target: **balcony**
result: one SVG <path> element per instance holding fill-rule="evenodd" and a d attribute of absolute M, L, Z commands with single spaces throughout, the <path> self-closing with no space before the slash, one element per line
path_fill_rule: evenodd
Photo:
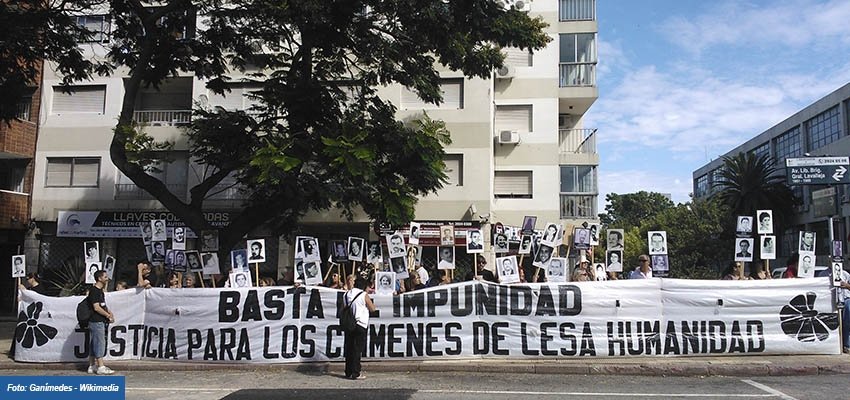
<path fill-rule="evenodd" d="M 241 186 L 233 184 L 220 184 L 213 187 L 208 193 L 206 199 L 209 200 L 243 200 L 249 198 Z"/>
<path fill-rule="evenodd" d="M 592 21 L 596 19 L 596 0 L 559 0 L 559 21 Z"/>
<path fill-rule="evenodd" d="M 559 132 L 559 139 L 560 153 L 565 154 L 596 154 L 596 135 L 597 129 L 561 129 Z"/>
<path fill-rule="evenodd" d="M 155 198 L 144 190 L 132 183 L 126 184 L 115 184 L 115 193 L 114 200 L 152 200 Z M 187 184 L 166 184 L 168 190 L 180 199 L 185 200 L 187 189 Z"/>
<path fill-rule="evenodd" d="M 191 121 L 192 110 L 144 110 L 140 111 L 135 111 L 133 117 L 133 121 L 141 125 L 152 126 L 181 126 L 188 125 Z"/>
<path fill-rule="evenodd" d="M 596 207 L 597 199 L 597 195 L 593 194 L 561 194 L 560 195 L 560 219 L 592 219 L 597 218 Z"/>
<path fill-rule="evenodd" d="M 596 86 L 595 77 L 595 72 L 596 62 L 592 63 L 563 63 L 559 64 L 560 69 L 559 80 L 559 87 L 579 87 Z"/>

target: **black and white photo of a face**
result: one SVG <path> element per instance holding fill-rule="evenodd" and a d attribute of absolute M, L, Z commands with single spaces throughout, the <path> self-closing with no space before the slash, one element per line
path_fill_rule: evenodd
<path fill-rule="evenodd" d="M 757 234 L 772 234 L 773 232 L 772 214 L 772 210 L 758 210 L 756 213 L 758 223 L 757 228 Z"/>
<path fill-rule="evenodd" d="M 395 274 L 399 275 L 399 279 L 405 279 L 400 277 L 400 275 L 407 275 L 407 257 L 391 257 L 390 260 L 390 268 Z"/>
<path fill-rule="evenodd" d="M 187 251 L 186 254 L 186 261 L 188 267 L 191 272 L 195 272 L 202 271 L 202 265 L 198 251 Z"/>
<path fill-rule="evenodd" d="M 535 255 L 533 265 L 543 268 L 547 267 L 549 263 L 553 253 L 553 247 L 541 243 Z"/>
<path fill-rule="evenodd" d="M 815 232 L 811 231 L 801 231 L 799 234 L 799 252 L 807 252 L 815 250 L 815 244 L 816 236 Z"/>
<path fill-rule="evenodd" d="M 376 272 L 375 277 L 375 296 L 392 296 L 395 291 L 395 283 L 396 277 L 394 272 L 385 272 Z"/>
<path fill-rule="evenodd" d="M 598 263 L 594 265 L 595 271 L 595 280 L 598 281 L 603 281 L 607 280 L 606 266 L 604 264 Z"/>
<path fill-rule="evenodd" d="M 167 236 L 165 220 L 158 219 L 156 220 L 151 220 L 152 230 L 152 241 L 167 241 Z"/>
<path fill-rule="evenodd" d="M 509 245 L 507 236 L 503 233 L 496 233 L 494 240 L 494 249 L 495 253 L 507 253 L 509 250 Z"/>
<path fill-rule="evenodd" d="M 316 239 L 311 237 L 306 237 L 301 239 L 301 246 L 302 252 L 296 256 L 306 262 L 320 262 L 321 260 L 318 248 L 318 244 Z"/>
<path fill-rule="evenodd" d="M 532 241 L 532 237 L 529 235 L 523 235 L 520 241 L 520 245 L 519 247 L 518 254 L 529 254 L 531 253 Z"/>
<path fill-rule="evenodd" d="M 348 237 L 348 258 L 349 260 L 358 262 L 363 261 L 363 251 L 365 240 L 366 239 L 354 237 Z"/>
<path fill-rule="evenodd" d="M 585 228 L 576 228 L 574 232 L 574 238 L 573 242 L 576 249 L 586 249 L 590 248 L 590 234 L 589 229 Z"/>
<path fill-rule="evenodd" d="M 832 262 L 832 276 L 833 286 L 840 286 L 841 282 L 841 273 L 843 269 L 842 266 L 842 262 Z"/>
<path fill-rule="evenodd" d="M 397 257 L 405 255 L 405 249 L 404 242 L 403 238 L 401 234 L 396 233 L 390 236 L 388 241 L 388 245 L 389 253 L 390 257 Z"/>
<path fill-rule="evenodd" d="M 16 255 L 12 257 L 12 277 L 15 278 L 24 277 L 26 268 L 25 263 L 25 255 Z"/>
<path fill-rule="evenodd" d="M 247 251 L 244 249 L 239 249 L 231 251 L 231 263 L 233 270 L 248 270 L 247 255 Z"/>
<path fill-rule="evenodd" d="M 814 277 L 814 265 L 815 259 L 814 254 L 810 253 L 805 254 L 800 254 L 800 258 L 798 272 L 798 277 L 805 278 L 809 278 Z"/>
<path fill-rule="evenodd" d="M 591 246 L 595 246 L 599 245 L 599 224 L 590 224 L 588 228 L 589 230 L 590 238 L 590 242 Z"/>
<path fill-rule="evenodd" d="M 549 223 L 544 230 L 544 234 L 541 240 L 541 242 L 546 244 L 553 245 L 556 241 L 558 237 L 559 228 L 557 224 Z"/>
<path fill-rule="evenodd" d="M 160 261 L 160 262 L 165 260 L 165 247 L 164 242 L 158 241 L 153 241 L 151 246 L 152 250 L 152 255 L 153 261 Z"/>
<path fill-rule="evenodd" d="M 440 227 L 440 233 L 441 231 L 440 239 L 440 244 L 444 246 L 451 245 L 455 245 L 454 236 L 454 227 L 450 225 L 445 225 Z"/>
<path fill-rule="evenodd" d="M 107 277 L 111 280 L 113 279 L 115 263 L 115 261 L 114 257 L 110 256 L 106 256 L 104 261 L 103 264 L 103 268 L 107 273 Z"/>
<path fill-rule="evenodd" d="M 734 260 L 737 261 L 751 262 L 753 258 L 752 250 L 754 239 L 750 238 L 736 238 L 736 250 Z"/>
<path fill-rule="evenodd" d="M 212 230 L 206 230 L 202 231 L 202 235 L 201 251 L 207 252 L 216 251 L 219 249 L 218 231 Z"/>
<path fill-rule="evenodd" d="M 660 254 L 667 254 L 666 233 L 665 231 L 648 231 L 649 249 L 649 255 Z"/>
<path fill-rule="evenodd" d="M 142 223 L 139 225 L 144 244 L 149 245 L 152 239 L 152 227 L 150 222 L 145 222 L 147 223 Z"/>
<path fill-rule="evenodd" d="M 416 222 L 411 222 L 410 224 L 409 235 L 409 243 L 415 245 L 419 244 L 419 239 L 421 230 L 420 224 Z"/>
<path fill-rule="evenodd" d="M 608 250 L 624 250 L 623 237 L 624 233 L 622 229 L 609 229 L 607 232 L 607 240 L 606 244 Z"/>
<path fill-rule="evenodd" d="M 776 258 L 775 236 L 771 235 L 765 235 L 761 237 L 761 252 L 760 250 L 761 259 L 767 260 Z"/>
<path fill-rule="evenodd" d="M 479 230 L 470 230 L 466 232 L 466 239 L 467 241 L 466 246 L 467 252 L 472 254 L 479 253 L 483 252 L 483 247 L 482 232 Z"/>
<path fill-rule="evenodd" d="M 247 277 L 245 273 L 238 273 L 235 278 L 236 286 L 237 287 L 247 287 L 248 285 L 248 281 Z"/>
<path fill-rule="evenodd" d="M 247 241 L 248 257 L 248 263 L 257 263 L 266 262 L 266 254 L 265 239 L 255 239 Z"/>
<path fill-rule="evenodd" d="M 367 259 L 367 263 L 373 264 L 381 262 L 383 258 L 382 253 L 382 247 L 380 241 L 370 241 L 368 246 Z"/>
<path fill-rule="evenodd" d="M 100 261 L 99 248 L 99 242 L 95 241 L 88 241 L 84 243 L 84 248 L 85 260 L 87 263 L 91 262 Z"/>
<path fill-rule="evenodd" d="M 173 230 L 172 241 L 173 245 L 175 243 L 185 243 L 185 228 L 183 227 L 176 227 Z"/>
<path fill-rule="evenodd" d="M 305 262 L 304 266 L 306 279 L 310 280 L 308 279 L 314 278 L 318 276 L 320 272 L 318 267 L 318 263 L 314 262 Z"/>
<path fill-rule="evenodd" d="M 218 256 L 216 253 L 202 253 L 201 255 L 203 262 L 203 266 L 202 270 L 203 274 L 208 275 L 219 274 L 220 270 Z"/>
<path fill-rule="evenodd" d="M 95 272 L 102 269 L 102 266 L 100 262 L 87 262 L 88 267 L 86 275 L 86 283 L 91 284 L 97 283 L 94 276 Z"/>
<path fill-rule="evenodd" d="M 454 246 L 442 246 L 438 248 L 438 269 L 455 269 L 454 260 L 455 255 L 454 252 Z"/>
<path fill-rule="evenodd" d="M 748 234 L 752 232 L 752 217 L 748 216 L 737 216 L 737 225 L 736 232 L 743 234 Z"/>
<path fill-rule="evenodd" d="M 651 255 L 652 271 L 669 271 L 668 259 L 668 255 Z"/>
<path fill-rule="evenodd" d="M 515 283 L 520 282 L 518 265 L 515 256 L 509 256 L 505 257 L 496 257 L 496 268 L 499 280 L 502 283 Z"/>
<path fill-rule="evenodd" d="M 553 258 L 550 262 L 547 272 L 547 277 L 552 278 L 557 277 L 561 277 L 565 276 L 565 272 L 564 263 L 563 259 L 559 258 Z"/>

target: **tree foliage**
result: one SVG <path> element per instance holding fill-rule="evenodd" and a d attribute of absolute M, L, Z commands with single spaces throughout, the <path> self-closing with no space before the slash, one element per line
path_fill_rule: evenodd
<path fill-rule="evenodd" d="M 673 207 L 674 203 L 667 197 L 659 193 L 653 192 L 640 191 L 635 193 L 621 194 L 611 193 L 605 196 L 607 203 L 605 207 L 606 213 L 600 214 L 600 219 L 603 224 L 619 227 L 637 226 L 646 219 L 652 217 L 665 210 Z"/>

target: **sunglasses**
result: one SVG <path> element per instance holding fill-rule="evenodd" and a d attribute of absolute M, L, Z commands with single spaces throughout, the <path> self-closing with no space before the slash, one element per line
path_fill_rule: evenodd
<path fill-rule="evenodd" d="M 651 260 L 645 259 L 639 259 L 640 262 L 648 262 Z"/>

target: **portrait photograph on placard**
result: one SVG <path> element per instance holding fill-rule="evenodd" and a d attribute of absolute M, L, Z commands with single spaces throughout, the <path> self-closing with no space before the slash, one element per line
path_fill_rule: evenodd
<path fill-rule="evenodd" d="M 608 280 L 608 276 L 606 272 L 606 265 L 602 263 L 596 263 L 594 266 L 594 277 L 595 281 L 604 281 Z"/>
<path fill-rule="evenodd" d="M 348 261 L 347 240 L 332 240 L 329 245 L 330 249 L 329 248 L 330 253 L 331 261 L 335 263 L 343 263 Z"/>
<path fill-rule="evenodd" d="M 367 256 L 367 263 L 372 264 L 380 263 L 383 261 L 382 246 L 380 241 L 371 241 L 368 243 Z M 347 254 L 346 257 L 347 260 Z"/>
<path fill-rule="evenodd" d="M 107 272 L 107 277 L 111 280 L 113 279 L 115 266 L 115 258 L 109 255 L 106 255 L 104 259 L 103 265 L 103 269 Z"/>
<path fill-rule="evenodd" d="M 347 249 L 348 253 L 348 259 L 351 261 L 362 262 L 364 257 L 365 239 L 357 237 L 348 237 Z"/>
<path fill-rule="evenodd" d="M 301 251 L 300 253 L 296 253 L 296 258 L 301 259 L 306 262 L 320 262 L 321 258 L 319 249 L 318 244 L 318 240 L 312 237 L 302 237 L 300 241 Z"/>
<path fill-rule="evenodd" d="M 407 265 L 407 257 L 395 257 L 390 259 L 390 268 L 396 275 L 398 279 L 405 279 L 409 277 Z"/>
<path fill-rule="evenodd" d="M 607 250 L 624 250 L 624 229 L 608 229 L 606 233 L 607 240 L 606 241 L 606 246 Z"/>
<path fill-rule="evenodd" d="M 650 255 L 661 254 L 667 254 L 667 240 L 666 231 L 651 231 L 647 232 L 649 252 Z"/>
<path fill-rule="evenodd" d="M 507 237 L 508 235 L 508 239 L 509 243 L 519 243 L 521 235 L 519 227 L 509 226 L 505 226 L 504 228 L 504 232 Z"/>
<path fill-rule="evenodd" d="M 249 263 L 259 263 L 266 262 L 266 248 L 264 239 L 247 239 L 248 260 Z"/>
<path fill-rule="evenodd" d="M 454 246 L 439 246 L 437 254 L 437 263 L 438 269 L 455 269 L 455 250 Z"/>
<path fill-rule="evenodd" d="M 590 230 L 586 228 L 580 228 L 578 227 L 574 229 L 573 236 L 573 245 L 575 249 L 584 250 L 590 248 Z"/>
<path fill-rule="evenodd" d="M 395 291 L 395 282 L 397 278 L 395 272 L 380 272 L 375 272 L 375 296 L 390 296 L 394 295 Z"/>
<path fill-rule="evenodd" d="M 152 228 L 152 241 L 163 241 L 163 242 L 167 240 L 166 221 L 163 219 L 150 220 Z"/>
<path fill-rule="evenodd" d="M 606 270 L 612 272 L 623 272 L 623 263 L 622 265 L 623 257 L 623 250 L 608 250 L 606 253 Z"/>
<path fill-rule="evenodd" d="M 668 255 L 651 255 L 651 266 L 653 272 L 664 272 L 669 271 Z"/>
<path fill-rule="evenodd" d="M 555 246 L 559 236 L 558 236 L 560 229 L 560 225 L 555 223 L 547 223 L 545 228 L 541 239 L 541 243 L 551 246 Z"/>
<path fill-rule="evenodd" d="M 12 278 L 21 278 L 26 276 L 26 259 L 25 255 L 14 255 L 11 259 L 11 264 L 12 268 L 11 273 Z"/>
<path fill-rule="evenodd" d="M 547 268 L 551 260 L 553 254 L 554 248 L 551 246 L 544 244 L 541 240 L 541 244 L 538 247 L 534 257 L 532 265 L 533 265 L 539 268 Z"/>
<path fill-rule="evenodd" d="M 772 210 L 756 210 L 757 224 L 757 234 L 773 234 L 773 221 Z"/>
<path fill-rule="evenodd" d="M 201 260 L 199 252 L 195 250 L 190 251 L 186 251 L 186 260 L 187 266 L 190 272 L 199 272 L 203 271 L 203 264 Z"/>
<path fill-rule="evenodd" d="M 172 233 L 172 249 L 177 250 L 186 250 L 186 232 L 184 227 L 174 227 Z"/>
<path fill-rule="evenodd" d="M 776 259 L 776 237 L 772 235 L 765 235 L 760 237 L 760 258 L 764 260 Z"/>
<path fill-rule="evenodd" d="M 466 250 L 468 254 L 472 254 L 483 253 L 484 246 L 483 241 L 483 235 L 481 230 L 476 229 L 466 231 Z"/>
<path fill-rule="evenodd" d="M 498 254 L 507 253 L 509 252 L 509 243 L 507 237 L 504 233 L 498 233 L 494 236 L 493 243 L 493 251 Z"/>
<path fill-rule="evenodd" d="M 219 247 L 219 238 L 217 230 L 203 230 L 201 234 L 201 252 L 209 252 L 218 251 Z"/>
<path fill-rule="evenodd" d="M 149 245 L 152 239 L 152 227 L 149 221 L 148 222 L 140 223 L 139 226 L 140 234 L 142 238 L 145 245 Z"/>
<path fill-rule="evenodd" d="M 409 238 L 408 242 L 411 244 L 418 245 L 421 232 L 421 228 L 420 223 L 416 222 L 411 222 L 409 229 Z"/>
<path fill-rule="evenodd" d="M 248 288 L 252 286 L 251 279 L 251 275 L 249 272 L 241 270 L 233 270 L 229 275 L 229 284 L 231 288 L 237 288 L 235 289 L 244 288 Z"/>
<path fill-rule="evenodd" d="M 752 252 L 754 239 L 750 238 L 736 238 L 735 243 L 735 255 L 734 260 L 737 261 L 751 262 L 753 259 L 753 254 Z"/>
<path fill-rule="evenodd" d="M 187 269 L 186 259 L 184 250 L 173 250 L 173 263 L 172 267 L 174 271 L 181 272 L 185 272 Z"/>
<path fill-rule="evenodd" d="M 831 274 L 832 280 L 832 284 L 837 287 L 841 285 L 841 277 L 843 269 L 843 263 L 840 261 L 832 261 L 831 264 L 832 270 Z"/>
<path fill-rule="evenodd" d="M 843 257 L 843 242 L 840 240 L 834 240 L 832 243 L 832 256 L 835 257 Z"/>
<path fill-rule="evenodd" d="M 746 236 L 752 234 L 752 222 L 753 218 L 750 216 L 737 216 L 736 232 L 737 234 Z"/>
<path fill-rule="evenodd" d="M 151 262 L 164 262 L 166 253 L 165 245 L 165 241 L 151 241 Z"/>
<path fill-rule="evenodd" d="M 531 253 L 532 245 L 532 236 L 530 235 L 523 235 L 520 241 L 519 249 L 518 250 L 518 254 L 526 255 Z"/>
<path fill-rule="evenodd" d="M 392 234 L 387 236 L 388 253 L 390 258 L 395 257 L 400 257 L 405 255 L 406 253 L 404 240 L 402 234 L 398 232 Z"/>
<path fill-rule="evenodd" d="M 202 263 L 203 261 L 202 271 L 204 275 L 209 275 L 220 274 L 220 269 L 218 257 L 217 253 L 201 253 Z"/>
<path fill-rule="evenodd" d="M 303 281 L 307 285 L 313 286 L 320 285 L 322 282 L 321 268 L 319 262 L 307 261 L 303 261 L 301 264 Z"/>
<path fill-rule="evenodd" d="M 248 270 L 247 253 L 247 249 L 237 249 L 230 252 L 231 264 L 232 269 L 237 270 Z"/>
<path fill-rule="evenodd" d="M 799 252 L 798 270 L 797 273 L 797 278 L 813 278 L 815 273 L 815 264 L 816 260 L 815 253 L 812 251 Z"/>
<path fill-rule="evenodd" d="M 496 267 L 498 278 L 500 283 L 516 283 L 520 282 L 519 269 L 516 256 L 509 256 L 505 257 L 496 257 Z"/>
<path fill-rule="evenodd" d="M 174 250 L 170 249 L 167 249 L 166 252 L 165 257 L 165 261 L 164 261 L 166 268 L 171 269 L 172 269 L 174 260 L 174 253 L 173 255 Z"/>
<path fill-rule="evenodd" d="M 815 252 L 816 233 L 812 231 L 799 231 L 799 245 L 798 250 L 800 253 L 805 252 Z"/>
<path fill-rule="evenodd" d="M 567 269 L 568 262 L 566 258 L 552 258 L 546 270 L 546 277 L 548 282 L 566 282 L 568 267 Z"/>
<path fill-rule="evenodd" d="M 440 246 L 452 246 L 455 244 L 454 233 L 454 226 L 450 225 L 444 225 L 440 227 Z"/>
<path fill-rule="evenodd" d="M 590 242 L 591 246 L 598 246 L 600 243 L 600 237 L 599 239 L 601 226 L 599 223 L 593 223 L 588 226 L 590 237 Z"/>
<path fill-rule="evenodd" d="M 102 269 L 102 263 L 98 261 L 88 262 L 87 261 L 86 266 L 87 266 L 86 271 L 85 283 L 90 284 L 94 284 L 96 281 L 94 275 L 95 272 Z"/>
<path fill-rule="evenodd" d="M 100 261 L 99 242 L 97 241 L 85 241 L 84 244 L 84 258 L 87 263 L 91 262 Z"/>
<path fill-rule="evenodd" d="M 535 216 L 524 216 L 521 231 L 522 235 L 528 235 L 534 233 L 537 217 Z"/>

